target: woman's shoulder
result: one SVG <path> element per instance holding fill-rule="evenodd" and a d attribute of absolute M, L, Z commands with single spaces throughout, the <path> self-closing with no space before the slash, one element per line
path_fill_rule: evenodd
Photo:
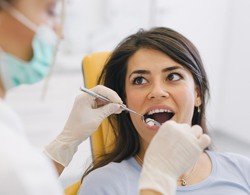
<path fill-rule="evenodd" d="M 250 167 L 250 158 L 241 154 L 234 153 L 228 152 L 223 152 L 209 151 L 210 156 L 215 157 L 217 160 L 222 161 L 226 161 L 236 164 L 245 165 Z"/>
<path fill-rule="evenodd" d="M 91 172 L 89 175 L 89 177 L 100 177 L 100 179 L 103 175 L 106 179 L 107 177 L 107 173 L 109 176 L 116 177 L 125 176 L 127 173 L 132 172 L 136 172 L 136 171 L 140 172 L 140 169 L 136 162 L 134 158 L 129 158 L 129 159 L 121 161 L 122 162 L 112 162 Z"/>
<path fill-rule="evenodd" d="M 230 162 L 234 164 L 241 170 L 242 170 L 243 173 L 248 174 L 250 180 L 250 158 L 246 156 L 240 154 L 232 153 L 226 153 L 222 155 L 225 157 L 223 158 L 225 158 Z"/>
<path fill-rule="evenodd" d="M 230 172 L 240 176 L 240 175 L 247 179 L 250 183 L 250 158 L 240 154 L 224 152 L 218 152 L 210 151 L 208 153 L 218 173 L 224 173 L 224 171 L 229 170 L 230 170 Z"/>
<path fill-rule="evenodd" d="M 124 192 L 127 190 L 125 186 L 129 186 L 130 181 L 130 177 L 136 181 L 136 175 L 139 175 L 140 171 L 135 166 L 134 161 L 136 161 L 132 158 L 129 158 L 131 159 L 121 161 L 120 163 L 112 162 L 107 165 L 97 169 L 89 173 L 83 180 L 83 182 L 80 189 L 80 193 L 78 194 L 93 194 L 91 195 L 99 194 L 103 194 L 101 195 L 108 194 L 110 195 L 115 194 L 128 194 Z M 131 175 L 135 175 L 134 176 L 131 177 Z"/>
<path fill-rule="evenodd" d="M 119 176 L 123 175 L 123 172 L 120 170 L 124 168 L 125 160 L 119 163 L 113 162 L 112 162 L 102 167 L 96 169 L 89 173 L 89 174 L 86 178 L 86 179 L 95 178 L 100 178 L 104 177 L 106 178 L 112 176 L 112 177 Z"/>

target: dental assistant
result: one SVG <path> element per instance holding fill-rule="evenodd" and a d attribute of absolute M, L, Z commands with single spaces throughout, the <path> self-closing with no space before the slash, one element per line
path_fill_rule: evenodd
<path fill-rule="evenodd" d="M 57 174 L 51 162 L 44 156 L 34 149 L 25 136 L 22 124 L 18 116 L 4 100 L 4 96 L 9 90 L 22 84 L 32 84 L 38 82 L 47 75 L 53 60 L 53 56 L 58 40 L 58 36 L 56 33 L 60 28 L 55 21 L 55 15 L 54 11 L 57 1 L 55 0 L 46 0 L 42 1 L 38 0 L 0 0 L 0 109 L 0 135 L 1 139 L 0 146 L 0 194 L 42 195 L 47 194 L 51 194 L 56 195 L 63 194 L 63 190 L 57 180 Z M 87 95 L 83 94 L 77 97 L 69 118 L 61 134 L 51 143 L 45 148 L 45 152 L 50 158 L 54 160 L 59 172 L 70 162 L 79 144 L 90 136 L 97 128 L 104 118 L 112 114 L 121 112 L 120 106 L 116 103 L 122 103 L 119 97 L 114 91 L 99 86 L 91 90 L 105 96 L 115 103 L 109 104 L 97 109 L 93 109 L 94 100 Z M 166 142 L 159 144 L 157 140 L 168 135 L 163 133 L 156 136 L 155 141 L 145 158 L 145 164 L 149 166 L 144 172 L 150 179 L 160 175 L 152 173 L 151 167 L 158 167 L 165 184 L 173 181 L 168 178 L 169 173 L 164 174 L 164 169 L 158 166 L 159 160 L 152 158 L 157 147 L 166 147 Z M 180 172 L 184 172 L 190 167 L 198 157 L 203 147 L 207 146 L 209 142 L 202 142 L 196 141 L 194 145 L 190 146 L 190 150 L 193 151 L 193 161 L 179 165 L 177 168 Z M 158 194 L 156 185 L 146 185 L 144 180 L 144 187 L 143 194 Z M 194 141 L 192 136 L 184 134 L 182 131 L 173 131 L 174 136 L 177 140 L 179 135 L 184 135 L 187 144 Z M 169 185 L 170 194 L 174 194 L 175 185 Z M 169 162 L 164 153 L 162 153 L 163 159 Z M 168 128 L 169 130 L 176 128 L 177 124 L 172 124 L 174 128 Z M 175 160 L 174 155 L 171 164 Z"/>
<path fill-rule="evenodd" d="M 51 0 L 0 0 L 0 95 L 0 135 L 1 139 L 0 146 L 0 194 L 6 194 L 10 195 L 14 194 L 29 195 L 51 194 L 55 195 L 64 193 L 57 179 L 58 176 L 52 162 L 44 155 L 36 151 L 28 141 L 25 135 L 22 123 L 16 113 L 5 103 L 4 98 L 8 90 L 23 84 L 32 84 L 37 82 L 46 77 L 51 67 L 58 42 L 60 33 L 60 26 L 58 26 L 55 10 L 57 3 L 64 3 L 63 1 Z M 115 104 L 110 104 L 99 110 L 101 116 L 104 111 L 104 118 L 120 107 Z M 81 112 L 72 112 L 67 124 L 78 126 L 77 119 L 81 117 Z M 69 158 L 68 152 L 62 149 L 63 152 L 61 158 L 65 157 L 69 162 L 74 154 L 72 152 Z M 55 146 L 58 150 L 61 146 L 49 145 L 51 150 L 55 151 Z M 86 138 L 94 131 L 91 129 L 84 134 Z M 85 105 L 86 101 L 82 103 L 81 98 L 78 98 L 81 104 L 78 109 Z M 77 137 L 78 132 L 72 129 L 73 134 Z M 61 171 L 63 167 L 60 163 Z M 65 145 L 62 146 L 65 150 Z"/>
<path fill-rule="evenodd" d="M 55 31 L 57 31 L 59 26 L 54 22 L 56 18 L 55 13 L 56 0 L 0 0 L 0 135 L 1 139 L 0 144 L 0 194 L 7 194 L 11 195 L 18 194 L 32 195 L 53 194 L 63 194 L 63 190 L 57 180 L 57 174 L 52 163 L 32 147 L 26 138 L 22 123 L 17 115 L 4 100 L 5 95 L 9 90 L 22 84 L 32 84 L 39 81 L 47 75 L 52 61 L 58 39 Z"/>

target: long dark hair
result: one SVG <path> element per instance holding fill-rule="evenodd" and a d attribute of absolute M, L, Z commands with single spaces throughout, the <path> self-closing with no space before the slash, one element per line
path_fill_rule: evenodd
<path fill-rule="evenodd" d="M 172 29 L 163 27 L 159 27 L 146 31 L 141 29 L 136 33 L 123 40 L 114 50 L 105 65 L 100 76 L 98 83 L 104 85 L 117 92 L 123 101 L 126 102 L 125 85 L 125 80 L 127 69 L 128 59 L 137 51 L 142 48 L 154 49 L 163 52 L 175 61 L 185 67 L 191 72 L 200 95 L 202 103 L 200 107 L 200 113 L 196 107 L 194 110 L 192 121 L 192 125 L 198 124 L 203 128 L 204 133 L 208 133 L 206 124 L 205 111 L 205 106 L 207 99 L 209 96 L 209 87 L 206 73 L 204 69 L 202 61 L 198 51 L 194 45 L 185 37 Z M 111 162 L 118 162 L 136 155 L 140 149 L 140 145 L 139 136 L 130 118 L 129 114 L 123 112 L 118 115 L 113 115 L 109 117 L 109 121 L 113 127 L 115 136 L 114 149 L 109 153 L 99 157 L 100 158 L 95 157 L 92 166 L 85 172 L 84 177 L 94 170 L 106 165 Z"/>

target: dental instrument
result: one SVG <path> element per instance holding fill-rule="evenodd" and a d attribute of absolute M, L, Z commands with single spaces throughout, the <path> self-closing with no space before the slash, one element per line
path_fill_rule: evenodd
<path fill-rule="evenodd" d="M 155 125 L 160 127 L 161 125 L 162 124 L 158 122 L 153 119 L 149 118 L 147 118 L 146 121 L 144 115 L 140 114 L 133 110 L 128 108 L 125 104 L 120 104 L 120 105 L 124 112 L 125 111 L 130 112 L 136 115 L 141 117 L 141 120 L 146 123 L 150 126 L 154 126 Z M 111 101 L 107 98 L 88 89 L 82 86 L 81 85 L 80 90 L 92 96 L 105 102 L 107 102 L 111 103 Z"/>

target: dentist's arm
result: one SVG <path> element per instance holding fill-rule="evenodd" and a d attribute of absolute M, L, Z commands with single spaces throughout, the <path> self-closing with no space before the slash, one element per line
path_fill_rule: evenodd
<path fill-rule="evenodd" d="M 122 101 L 115 91 L 101 85 L 99 85 L 91 89 L 93 91 L 108 98 L 112 102 L 116 103 L 110 103 L 100 107 L 96 108 L 96 100 L 91 96 L 85 93 L 80 94 L 76 99 L 69 117 L 63 130 L 50 144 L 45 147 L 45 153 L 54 161 L 59 174 L 63 171 L 64 167 L 66 167 L 72 159 L 74 155 L 78 148 L 78 145 L 88 138 L 98 127 L 105 118 L 112 114 L 117 113 L 117 114 L 122 111 L 118 103 L 122 103 Z"/>
<path fill-rule="evenodd" d="M 140 179 L 139 184 L 140 195 L 174 195 L 176 190 L 177 182 L 178 178 L 195 164 L 204 149 L 210 145 L 210 137 L 207 135 L 202 133 L 202 130 L 200 126 L 196 125 L 192 127 L 186 124 L 178 124 L 173 121 L 168 121 L 162 125 L 157 133 L 152 140 L 145 154 L 143 166 Z"/>

